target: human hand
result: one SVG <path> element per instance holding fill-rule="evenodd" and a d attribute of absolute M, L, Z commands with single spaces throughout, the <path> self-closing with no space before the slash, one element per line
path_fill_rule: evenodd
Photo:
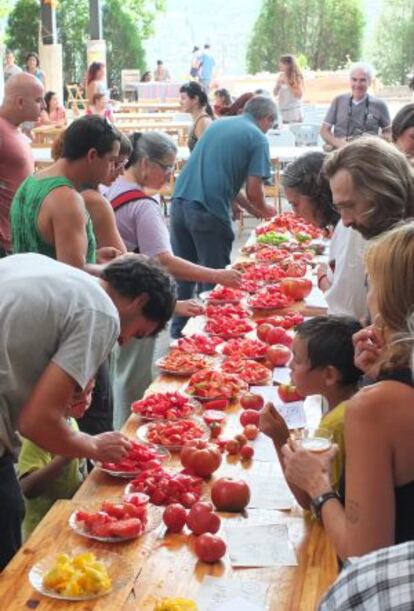
<path fill-rule="evenodd" d="M 311 498 L 318 496 L 332 489 L 330 481 L 330 475 L 332 462 L 338 451 L 338 447 L 335 443 L 328 451 L 317 453 L 305 450 L 298 442 L 290 441 L 282 447 L 282 452 L 285 469 L 285 475 L 287 480 L 291 483 L 307 492 Z"/>
<path fill-rule="evenodd" d="M 261 215 L 264 219 L 269 220 L 276 215 L 276 208 L 273 206 L 266 204 L 264 209 Z"/>
<path fill-rule="evenodd" d="M 175 311 L 176 316 L 191 317 L 202 315 L 205 311 L 205 308 L 200 302 L 195 299 L 189 300 L 182 300 L 176 302 Z"/>
<path fill-rule="evenodd" d="M 354 334 L 352 338 L 355 352 L 354 357 L 355 366 L 362 370 L 366 375 L 372 379 L 378 378 L 379 370 L 379 360 L 384 345 L 383 340 L 378 329 L 374 325 L 370 325 Z"/>
<path fill-rule="evenodd" d="M 233 220 L 238 220 L 240 219 L 243 212 L 242 208 L 239 205 L 237 201 L 238 200 L 233 200 L 232 205 L 232 216 Z"/>
<path fill-rule="evenodd" d="M 272 439 L 279 449 L 285 444 L 289 438 L 289 430 L 284 419 L 271 402 L 267 402 L 260 413 L 259 428 L 264 434 Z"/>
<path fill-rule="evenodd" d="M 131 443 L 126 436 L 118 432 L 111 432 L 113 431 L 99 434 L 92 437 L 92 439 L 94 446 L 93 454 L 87 458 L 103 462 L 118 462 L 126 456 L 131 447 Z"/>
<path fill-rule="evenodd" d="M 242 275 L 239 271 L 232 269 L 222 269 L 217 271 L 216 276 L 216 283 L 233 288 L 237 288 L 241 285 Z"/>
<path fill-rule="evenodd" d="M 102 247 L 97 250 L 96 254 L 97 264 L 105 264 L 110 263 L 114 259 L 122 254 L 122 252 L 114 247 L 107 246 L 109 247 Z"/>

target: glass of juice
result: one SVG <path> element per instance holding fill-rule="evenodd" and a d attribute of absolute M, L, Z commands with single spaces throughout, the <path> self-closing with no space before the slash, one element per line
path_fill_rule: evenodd
<path fill-rule="evenodd" d="M 322 428 L 317 428 L 314 432 L 306 431 L 304 436 L 302 438 L 297 440 L 300 445 L 307 450 L 312 452 L 319 453 L 324 452 L 330 449 L 332 445 L 332 434 L 329 430 Z"/>

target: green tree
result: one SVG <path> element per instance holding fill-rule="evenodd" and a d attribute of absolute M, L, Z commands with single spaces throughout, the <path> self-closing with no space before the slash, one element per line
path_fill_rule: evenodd
<path fill-rule="evenodd" d="M 59 0 L 57 12 L 58 41 L 62 44 L 63 63 L 64 81 L 68 83 L 73 82 L 81 82 L 85 74 L 87 58 L 86 53 L 86 41 L 88 37 L 89 17 L 89 5 L 88 0 Z"/>
<path fill-rule="evenodd" d="M 255 24 L 247 52 L 247 63 L 249 72 L 254 73 L 265 70 L 273 72 L 277 67 L 277 60 L 280 55 L 287 53 L 305 56 L 311 69 L 335 69 L 345 64 L 348 56 L 358 60 L 360 54 L 364 22 L 360 0 L 263 0 L 261 11 Z"/>
<path fill-rule="evenodd" d="M 392 85 L 407 83 L 407 74 L 414 69 L 414 0 L 392 0 L 392 2 L 383 2 L 379 20 L 374 35 L 374 41 L 371 47 L 370 57 L 378 70 L 378 74 L 384 83 Z"/>
<path fill-rule="evenodd" d="M 40 18 L 39 3 L 35 0 L 18 0 L 10 14 L 7 22 L 5 42 L 6 46 L 16 51 L 16 63 L 20 65 L 24 65 L 24 60 L 26 53 L 33 51 L 38 52 L 39 36 Z"/>
<path fill-rule="evenodd" d="M 106 0 L 103 12 L 103 24 L 104 36 L 107 46 L 107 68 L 108 82 L 112 85 L 117 85 L 120 89 L 121 85 L 121 69 L 140 69 L 142 72 L 145 68 L 145 52 L 143 48 L 140 35 L 137 32 L 136 26 L 130 15 L 125 12 L 122 8 L 119 0 Z"/>

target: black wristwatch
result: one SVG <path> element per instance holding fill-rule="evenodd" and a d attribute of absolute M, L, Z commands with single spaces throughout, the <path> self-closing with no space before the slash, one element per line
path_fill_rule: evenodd
<path fill-rule="evenodd" d="M 310 505 L 312 515 L 316 518 L 320 520 L 321 518 L 321 510 L 323 506 L 327 501 L 331 499 L 335 499 L 339 500 L 339 494 L 335 491 L 330 491 L 316 497 L 311 500 Z"/>

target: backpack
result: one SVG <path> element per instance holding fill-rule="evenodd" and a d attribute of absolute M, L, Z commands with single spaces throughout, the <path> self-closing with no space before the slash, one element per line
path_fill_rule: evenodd
<path fill-rule="evenodd" d="M 143 191 L 139 189 L 132 189 L 122 193 L 110 200 L 111 205 L 114 211 L 115 212 L 125 205 L 134 201 L 145 199 L 150 199 L 154 201 L 158 206 L 158 203 L 156 199 L 150 196 Z M 132 251 L 139 254 L 139 246 Z"/>

